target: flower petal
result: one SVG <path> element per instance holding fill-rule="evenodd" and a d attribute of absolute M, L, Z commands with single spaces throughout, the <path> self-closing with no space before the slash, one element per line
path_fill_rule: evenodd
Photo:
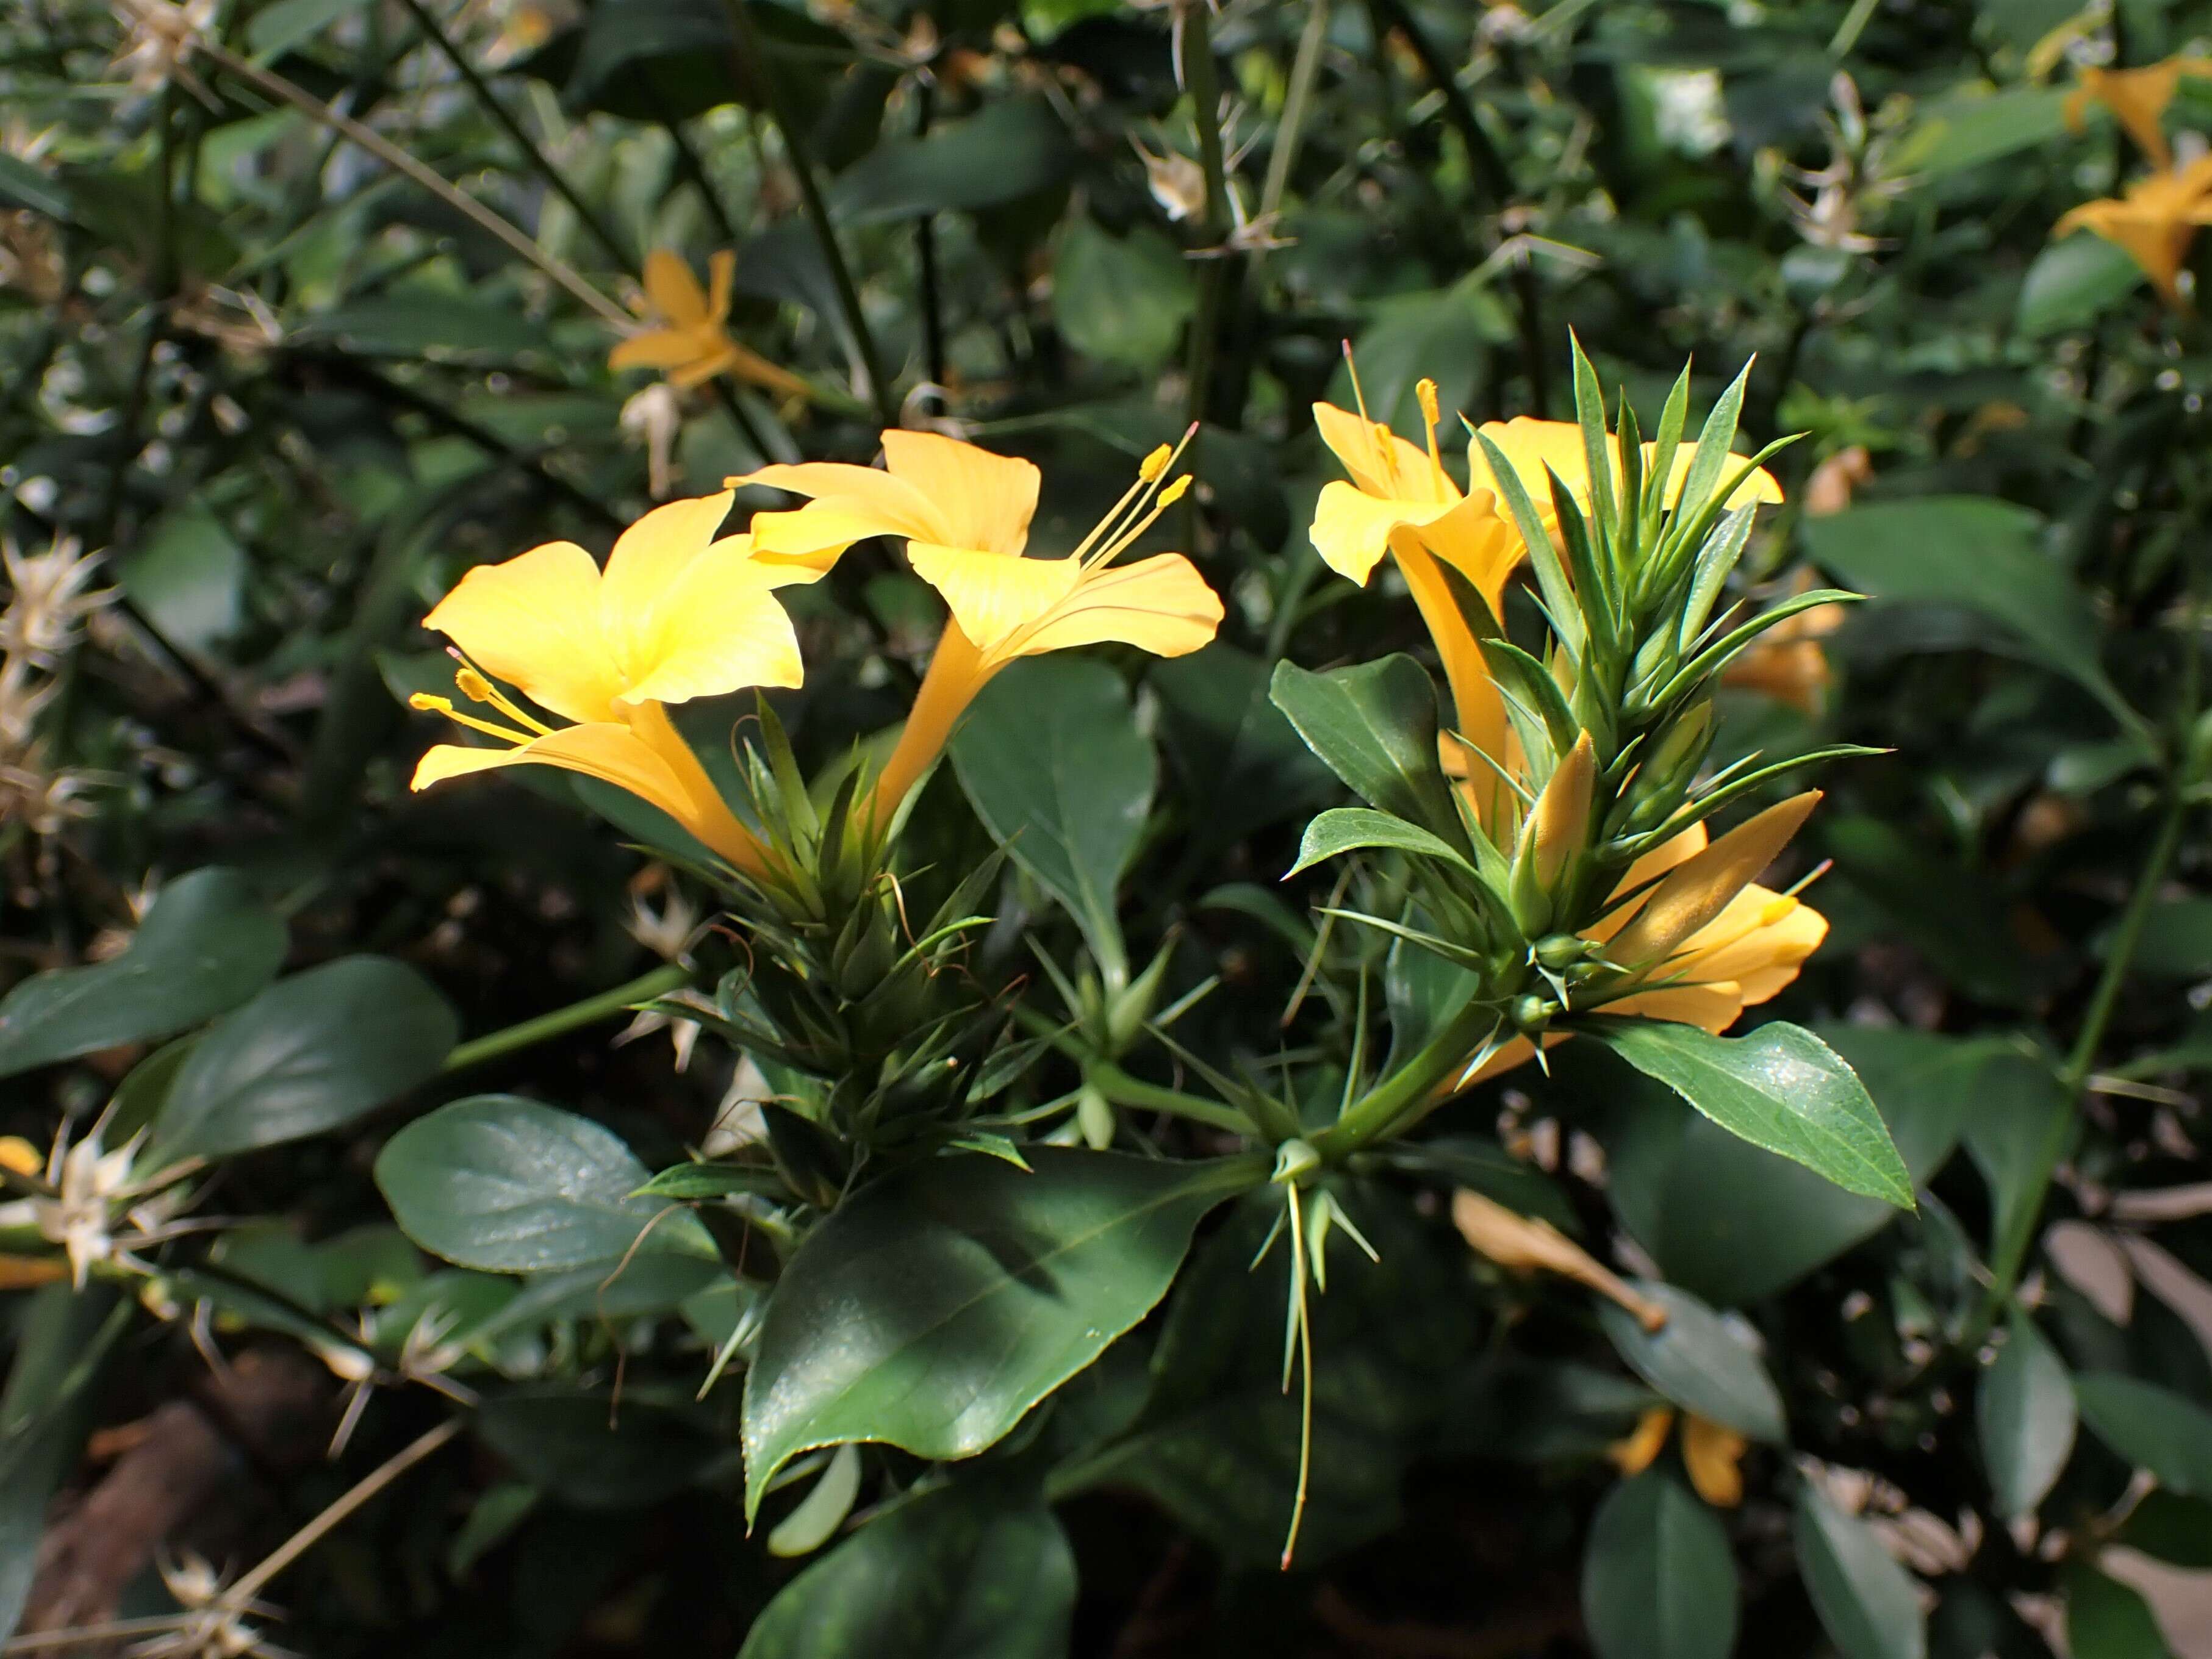
<path fill-rule="evenodd" d="M 1169 552 L 1127 564 L 1095 568 L 1034 630 L 1012 642 L 1015 653 L 1025 655 L 1107 641 L 1126 643 L 1163 657 L 1176 657 L 1198 650 L 1212 640 L 1224 613 L 1219 598 L 1185 556 Z"/>
<path fill-rule="evenodd" d="M 1807 791 L 1759 812 L 1674 869 L 1659 882 L 1627 925 L 1610 941 L 1607 956 L 1626 968 L 1664 959 L 1680 944 L 1715 919 L 1780 852 L 1820 800 L 1821 791 Z"/>
<path fill-rule="evenodd" d="M 886 430 L 881 435 L 889 474 L 910 483 L 934 505 L 944 533 L 923 538 L 946 545 L 1007 554 L 1021 553 L 1037 502 L 1042 474 L 1033 463 L 1018 458 L 1002 457 L 973 445 L 932 433 Z"/>
<path fill-rule="evenodd" d="M 705 553 L 729 511 L 734 494 L 726 490 L 710 495 L 675 501 L 650 511 L 622 532 L 609 556 L 599 590 L 597 619 L 609 650 L 629 684 L 634 685 L 652 674 L 659 653 L 663 619 L 672 586 L 686 568 Z"/>
<path fill-rule="evenodd" d="M 771 571 L 755 561 L 744 538 L 733 538 L 715 544 L 672 581 L 655 614 L 651 668 L 632 681 L 622 702 L 674 703 L 750 687 L 796 687 L 804 678 L 799 648 L 790 618 L 771 590 Z"/>
<path fill-rule="evenodd" d="M 854 542 L 882 534 L 951 545 L 956 541 L 933 503 L 911 483 L 875 468 L 837 463 L 776 464 L 724 480 L 727 486 L 764 485 L 815 498 L 809 506 L 795 510 L 756 514 L 750 527 L 762 553 L 834 557 Z"/>
<path fill-rule="evenodd" d="M 706 302 L 706 315 L 714 323 L 720 324 L 727 319 L 731 309 L 736 256 L 732 250 L 720 250 L 710 256 L 709 265 L 710 291 Z"/>
<path fill-rule="evenodd" d="M 908 558 L 915 573 L 940 592 L 965 636 L 988 654 L 1016 631 L 1043 617 L 1072 592 L 1082 574 L 1079 562 L 1073 557 L 1047 560 L 913 541 L 908 544 Z"/>
<path fill-rule="evenodd" d="M 425 626 L 446 634 L 488 674 L 514 684 L 532 700 L 556 714 L 574 720 L 605 720 L 621 688 L 618 672 L 598 626 L 600 571 L 590 554 L 575 543 L 547 544 L 501 563 L 473 568 L 425 619 Z"/>
<path fill-rule="evenodd" d="M 1317 431 L 1362 492 L 1378 497 L 1392 497 L 1426 502 L 1456 499 L 1458 491 L 1448 480 L 1440 489 L 1428 456 L 1424 450 L 1367 418 L 1325 402 L 1312 405 Z"/>
<path fill-rule="evenodd" d="M 609 353 L 608 365 L 611 371 L 644 368 L 668 371 L 698 360 L 702 345 L 694 329 L 665 327 L 647 330 L 619 342 Z"/>
<path fill-rule="evenodd" d="M 1310 536 L 1317 554 L 1331 569 L 1364 586 L 1385 551 L 1390 531 L 1407 522 L 1404 502 L 1365 493 L 1352 484 L 1340 480 L 1325 483 L 1317 499 Z"/>
<path fill-rule="evenodd" d="M 654 248 L 647 255 L 642 275 L 646 295 L 660 318 L 678 327 L 695 327 L 711 320 L 708 297 L 686 262 L 671 249 Z"/>

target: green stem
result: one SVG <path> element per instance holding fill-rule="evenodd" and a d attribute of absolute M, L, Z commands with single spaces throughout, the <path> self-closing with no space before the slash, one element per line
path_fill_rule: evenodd
<path fill-rule="evenodd" d="M 1494 1006 L 1473 999 L 1405 1065 L 1345 1111 L 1337 1122 L 1310 1138 L 1314 1147 L 1331 1162 L 1340 1162 L 1379 1139 L 1401 1132 L 1427 1110 L 1437 1087 L 1466 1063 L 1499 1018 Z"/>
<path fill-rule="evenodd" d="M 690 975 L 683 966 L 671 963 L 608 991 L 457 1046 L 448 1056 L 443 1069 L 450 1074 L 623 1012 L 637 1005 L 689 984 Z"/>
<path fill-rule="evenodd" d="M 1248 1136 L 1255 1127 L 1244 1114 L 1237 1109 L 1137 1079 L 1108 1060 L 1091 1060 L 1085 1065 L 1085 1080 L 1112 1103 L 1138 1109 L 1155 1110 Z"/>
<path fill-rule="evenodd" d="M 1219 92 L 1217 70 L 1209 30 L 1209 9 L 1194 5 L 1184 11 L 1184 59 L 1206 189 L 1206 200 L 1199 230 L 1201 246 L 1215 250 L 1201 273 L 1199 301 L 1191 323 L 1187 356 L 1187 418 L 1194 423 L 1206 418 L 1217 341 L 1231 270 L 1231 257 L 1223 246 L 1231 229 L 1225 151 L 1219 121 Z"/>
<path fill-rule="evenodd" d="M 898 410 L 861 306 L 858 289 L 839 242 L 814 169 L 802 125 L 790 118 L 782 87 L 770 68 L 747 0 L 722 0 L 736 35 L 748 79 L 764 98 L 769 116 L 780 133 L 800 191 L 805 210 L 814 227 L 836 289 L 839 305 L 869 381 L 869 395 L 878 418 L 886 428 L 896 426 Z"/>
<path fill-rule="evenodd" d="M 1330 0 L 1308 0 L 1308 11 L 1294 56 L 1285 101 L 1261 196 L 1259 213 L 1262 220 L 1279 210 L 1299 147 L 1304 123 L 1317 76 L 1329 20 Z"/>
<path fill-rule="evenodd" d="M 401 0 L 416 23 L 464 80 L 486 111 L 518 148 L 543 179 L 562 199 L 615 262 L 635 276 L 639 274 L 637 265 L 594 210 L 586 203 L 503 104 L 420 0 Z"/>

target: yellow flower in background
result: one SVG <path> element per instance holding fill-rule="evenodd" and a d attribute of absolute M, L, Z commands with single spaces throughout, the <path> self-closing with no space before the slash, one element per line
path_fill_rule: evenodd
<path fill-rule="evenodd" d="M 1776 624 L 1723 672 L 1723 684 L 1761 693 L 1813 716 L 1818 714 L 1832 677 L 1822 640 L 1842 624 L 1847 612 L 1842 605 L 1824 605 L 1796 613 Z M 1814 579 L 1807 570 L 1793 583 L 1793 593 L 1808 592 Z"/>
<path fill-rule="evenodd" d="M 1731 1509 L 1741 1503 L 1745 1487 L 1740 1463 L 1748 1446 L 1743 1435 L 1689 1413 L 1683 1413 L 1681 1451 L 1685 1468 L 1696 1492 L 1709 1505 Z M 1641 1473 L 1658 1457 L 1675 1420 L 1673 1409 L 1657 1406 L 1642 1414 L 1634 1431 L 1607 1449 L 1607 1458 L 1628 1478 Z"/>
<path fill-rule="evenodd" d="M 1547 1221 L 1520 1214 L 1468 1188 L 1455 1191 L 1451 1209 L 1455 1225 L 1470 1248 L 1500 1266 L 1519 1273 L 1549 1272 L 1582 1284 L 1620 1305 L 1648 1331 L 1658 1331 L 1668 1317 L 1665 1308 L 1638 1294 L 1632 1287 Z"/>
<path fill-rule="evenodd" d="M 815 578 L 814 568 L 758 554 L 750 536 L 716 537 L 733 499 L 729 491 L 658 507 L 621 535 L 603 571 L 575 543 L 549 543 L 501 564 L 472 568 L 426 618 L 424 625 L 448 635 L 464 662 L 456 687 L 498 718 L 460 713 L 448 699 L 417 694 L 412 706 L 442 713 L 509 747 L 434 746 L 422 759 L 410 786 L 417 791 L 448 779 L 515 764 L 545 764 L 602 779 L 657 806 L 737 869 L 757 874 L 767 867 L 762 845 L 736 818 L 670 719 L 665 705 L 752 687 L 797 687 L 803 675 L 796 636 L 774 588 Z M 551 726 L 497 688 L 504 680 L 534 705 L 573 724 Z"/>
<path fill-rule="evenodd" d="M 2094 101 L 2108 108 L 2159 169 L 2171 168 L 2172 156 L 2162 127 L 2162 116 L 2176 94 L 2183 76 L 2212 76 L 2212 59 L 2179 56 L 2152 65 L 2126 70 L 2111 70 L 2093 66 L 2080 70 L 2076 84 L 2065 100 L 2063 113 L 2069 127 L 2081 131 L 2089 104 Z"/>
<path fill-rule="evenodd" d="M 1042 479 L 1035 465 L 934 434 L 893 430 L 883 432 L 884 469 L 829 463 L 775 465 L 726 482 L 769 485 L 813 498 L 799 510 L 757 514 L 752 532 L 763 554 L 823 568 L 854 541 L 879 535 L 903 538 L 910 568 L 943 597 L 951 612 L 906 725 L 873 789 L 873 814 L 884 824 L 937 758 L 967 707 L 993 676 L 1017 658 L 1112 641 L 1171 658 L 1197 650 L 1212 640 L 1224 614 L 1221 601 L 1183 555 L 1165 552 L 1119 566 L 1114 563 L 1188 487 L 1188 474 L 1161 488 L 1174 454 L 1164 445 L 1145 459 L 1137 482 L 1073 551 L 1058 559 L 1024 556 Z"/>
<path fill-rule="evenodd" d="M 2083 228 L 2124 249 L 2149 277 L 2169 304 L 2183 304 L 2178 279 L 2198 227 L 2212 221 L 2212 154 L 2180 167 L 2154 173 L 2130 185 L 2121 198 L 2100 198 L 2082 204 L 2065 214 L 2053 228 L 2054 238 Z"/>
<path fill-rule="evenodd" d="M 643 274 L 644 294 L 661 323 L 617 343 L 609 354 L 609 368 L 617 371 L 636 368 L 662 370 L 679 390 L 696 386 L 725 373 L 786 395 L 807 396 L 811 389 L 803 380 L 733 342 L 727 331 L 735 267 L 735 253 L 718 251 L 709 261 L 711 291 L 703 290 L 683 258 L 666 249 L 654 249 L 647 256 Z"/>

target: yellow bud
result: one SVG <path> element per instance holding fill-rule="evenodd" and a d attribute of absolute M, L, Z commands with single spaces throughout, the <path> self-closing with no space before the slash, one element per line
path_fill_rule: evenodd
<path fill-rule="evenodd" d="M 1181 499 L 1188 491 L 1192 483 L 1192 475 L 1185 474 L 1177 478 L 1163 490 L 1158 499 L 1158 506 L 1163 507 L 1171 505 Z"/>
<path fill-rule="evenodd" d="M 1172 458 L 1172 452 L 1170 446 L 1163 443 L 1148 454 L 1140 465 L 1139 476 L 1142 481 L 1148 483 L 1157 481 L 1165 471 Z"/>
<path fill-rule="evenodd" d="M 1706 1503 L 1717 1508 L 1734 1508 L 1741 1502 L 1745 1486 L 1740 1463 L 1747 1446 L 1745 1436 L 1692 1413 L 1684 1418 L 1681 1448 L 1684 1463 L 1694 1488 Z"/>
<path fill-rule="evenodd" d="M 0 1166 L 20 1175 L 38 1176 L 43 1170 L 44 1161 L 36 1148 L 28 1140 L 18 1136 L 0 1136 Z"/>
<path fill-rule="evenodd" d="M 1810 790 L 1761 811 L 1675 868 L 1659 882 L 1637 913 L 1609 944 L 1607 956 L 1632 969 L 1664 959 L 1678 945 L 1710 922 L 1780 853 L 1821 798 L 1821 792 Z"/>
<path fill-rule="evenodd" d="M 1664 1406 L 1650 1407 L 1642 1414 L 1633 1431 L 1606 1448 L 1606 1455 L 1625 1476 L 1633 1477 L 1650 1467 L 1662 1449 L 1673 1423 L 1674 1413 Z"/>
<path fill-rule="evenodd" d="M 464 666 L 456 672 L 456 685 L 462 694 L 475 702 L 489 703 L 496 701 L 497 694 L 489 680 L 475 669 Z"/>
<path fill-rule="evenodd" d="M 1431 379 L 1425 378 L 1417 382 L 1415 392 L 1425 422 L 1428 427 L 1433 428 L 1439 422 L 1441 416 L 1438 389 L 1436 382 Z"/>
<path fill-rule="evenodd" d="M 418 691 L 409 697 L 409 707 L 418 712 L 430 712 L 451 714 L 453 710 L 452 700 Z"/>
<path fill-rule="evenodd" d="M 1572 750 L 1559 763 L 1530 814 L 1523 832 L 1525 850 L 1539 887 L 1548 893 L 1555 887 L 1571 858 L 1583 848 L 1591 814 L 1595 773 L 1594 750 L 1589 732 L 1580 733 Z"/>

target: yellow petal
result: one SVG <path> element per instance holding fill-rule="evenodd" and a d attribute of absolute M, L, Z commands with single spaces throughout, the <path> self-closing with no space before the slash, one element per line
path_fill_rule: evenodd
<path fill-rule="evenodd" d="M 1042 618 L 1073 591 L 1081 574 L 1080 562 L 1075 558 L 1036 559 L 913 541 L 908 546 L 908 558 L 916 574 L 939 592 L 963 634 L 988 655 L 1018 630 Z"/>
<path fill-rule="evenodd" d="M 1472 1249 L 1502 1266 L 1520 1272 L 1547 1271 L 1579 1282 L 1622 1305 L 1648 1329 L 1656 1330 L 1666 1322 L 1666 1311 L 1637 1294 L 1624 1281 L 1545 1220 L 1521 1215 L 1470 1189 L 1455 1192 L 1451 1210 L 1455 1225 Z"/>
<path fill-rule="evenodd" d="M 1578 424 L 1518 416 L 1506 422 L 1485 422 L 1478 430 L 1500 449 L 1512 466 L 1547 531 L 1556 533 L 1557 518 L 1546 469 L 1557 472 L 1575 499 L 1587 502 L 1589 491 L 1587 460 Z M 1500 485 L 1480 442 L 1469 437 L 1470 491 L 1487 490 L 1503 498 Z"/>
<path fill-rule="evenodd" d="M 542 707 L 572 720 L 608 719 L 621 686 L 618 672 L 599 627 L 599 569 L 588 552 L 573 543 L 550 543 L 501 563 L 473 568 L 425 619 L 425 626 L 445 634 L 489 675 L 512 684 Z"/>
<path fill-rule="evenodd" d="M 1627 1477 L 1640 1474 L 1655 1461 L 1663 1448 L 1673 1421 L 1673 1410 L 1665 1407 L 1653 1407 L 1644 1413 L 1632 1433 L 1607 1448 L 1607 1457 Z"/>
<path fill-rule="evenodd" d="M 1741 1434 L 1689 1413 L 1684 1419 L 1681 1445 L 1683 1460 L 1693 1487 L 1709 1505 L 1731 1509 L 1741 1503 L 1745 1487 L 1740 1464 L 1748 1443 Z"/>
<path fill-rule="evenodd" d="M 685 260 L 668 248 L 655 248 L 647 255 L 642 275 L 644 289 L 653 307 L 661 318 L 679 328 L 697 326 L 711 320 L 708 298 Z"/>
<path fill-rule="evenodd" d="M 1724 507 L 1731 511 L 1753 503 L 1780 504 L 1784 499 L 1780 485 L 1765 466 L 1755 468 L 1725 501 Z M 1674 457 L 1662 501 L 1670 507 L 1677 504 L 1696 455 L 1695 444 L 1686 443 L 1679 446 Z M 1732 453 L 1722 467 L 1720 483 L 1734 476 L 1748 457 Z M 1645 444 L 1642 447 L 1647 471 L 1656 460 L 1656 444 Z"/>
<path fill-rule="evenodd" d="M 614 659 L 633 686 L 653 672 L 659 651 L 659 625 L 671 588 L 685 569 L 705 553 L 729 511 L 734 495 L 726 490 L 714 495 L 672 501 L 650 511 L 621 532 L 609 557 L 599 589 L 599 623 Z"/>
<path fill-rule="evenodd" d="M 1387 549 L 1391 531 L 1407 521 L 1401 502 L 1367 493 L 1341 479 L 1325 483 L 1318 497 L 1309 535 L 1319 556 L 1334 571 L 1364 586 Z"/>
<path fill-rule="evenodd" d="M 678 390 L 687 390 L 703 385 L 736 366 L 738 349 L 716 330 L 706 336 L 696 356 L 682 363 L 670 366 L 668 372 L 669 381 Z"/>
<path fill-rule="evenodd" d="M 1034 463 L 1002 456 L 938 434 L 891 430 L 881 434 L 888 473 L 909 483 L 934 505 L 943 533 L 922 538 L 945 545 L 1010 554 L 1022 552 L 1038 498 L 1041 476 Z"/>
<path fill-rule="evenodd" d="M 947 621 L 907 721 L 872 792 L 872 813 L 878 829 L 889 823 L 910 790 L 933 765 L 964 712 L 994 671 L 985 665 L 976 647 L 962 632 L 957 621 Z"/>
<path fill-rule="evenodd" d="M 710 320 L 718 324 L 726 320 L 731 309 L 736 257 L 733 251 L 721 250 L 710 256 L 709 265 L 710 292 L 706 303 L 706 314 Z"/>
<path fill-rule="evenodd" d="M 1162 657 L 1176 657 L 1198 650 L 1212 640 L 1224 613 L 1219 598 L 1183 555 L 1167 552 L 1122 565 L 1097 568 L 1085 575 L 1070 594 L 1027 632 L 1009 641 L 1013 654 L 1026 655 L 1108 641 L 1127 644 Z"/>
<path fill-rule="evenodd" d="M 740 379 L 787 396 L 811 397 L 813 389 L 805 380 L 744 347 L 732 343 L 728 346 L 732 356 L 728 368 Z"/>
<path fill-rule="evenodd" d="M 1547 892 L 1557 884 L 1569 860 L 1582 850 L 1588 834 L 1593 799 L 1595 773 L 1594 747 L 1589 732 L 1581 732 L 1572 750 L 1559 763 L 1523 825 L 1523 855 L 1532 860 L 1532 872 L 1540 887 Z"/>
<path fill-rule="evenodd" d="M 1312 405 L 1318 432 L 1362 492 L 1378 497 L 1444 505 L 1457 499 L 1460 492 L 1447 478 L 1440 479 L 1425 451 L 1376 422 L 1325 402 Z"/>
<path fill-rule="evenodd" d="M 1820 799 L 1820 791 L 1808 791 L 1761 811 L 1674 869 L 1659 882 L 1627 924 L 1610 940 L 1607 955 L 1626 968 L 1656 962 L 1670 955 L 1674 947 L 1715 918 L 1779 854 Z"/>
<path fill-rule="evenodd" d="M 750 526 L 757 546 L 763 554 L 814 556 L 838 552 L 856 541 L 880 534 L 955 545 L 944 517 L 915 485 L 878 469 L 837 463 L 775 464 L 725 481 L 729 486 L 766 485 L 814 498 L 809 506 L 795 511 L 757 513 Z"/>
<path fill-rule="evenodd" d="M 1501 507 L 1488 490 L 1474 493 L 1443 514 L 1419 526 L 1419 539 L 1443 562 L 1452 566 L 1481 593 L 1495 616 L 1502 613 L 1504 591 L 1514 569 L 1528 552 L 1517 529 L 1500 516 Z"/>
<path fill-rule="evenodd" d="M 1641 990 L 1603 1004 L 1605 1013 L 1619 1016 L 1634 1015 L 1644 1018 L 1697 1026 L 1715 1036 L 1722 1035 L 1741 1018 L 1746 1001 L 1736 982 L 1725 981 L 1705 984 L 1662 987 Z"/>
<path fill-rule="evenodd" d="M 609 353 L 608 364 L 611 371 L 643 368 L 668 371 L 698 360 L 702 348 L 696 331 L 689 329 L 658 328 L 644 331 L 618 343 Z"/>
<path fill-rule="evenodd" d="M 672 580 L 656 609 L 650 642 L 650 666 L 632 681 L 622 702 L 675 703 L 750 687 L 796 687 L 804 678 L 799 648 L 790 618 L 772 591 L 770 572 L 754 561 L 744 538 L 729 538 L 712 547 Z"/>

